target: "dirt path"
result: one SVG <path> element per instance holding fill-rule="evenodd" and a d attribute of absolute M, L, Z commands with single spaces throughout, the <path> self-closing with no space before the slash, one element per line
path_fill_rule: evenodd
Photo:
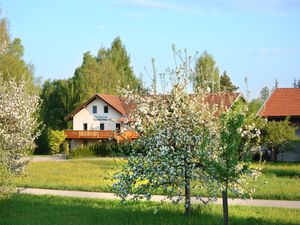
<path fill-rule="evenodd" d="M 52 161 L 62 161 L 66 160 L 66 156 L 62 155 L 52 156 L 47 155 L 43 156 L 32 156 L 26 157 L 23 159 L 28 160 L 32 162 L 37 162 Z"/>
<path fill-rule="evenodd" d="M 90 192 L 77 191 L 59 190 L 46 189 L 30 188 L 21 188 L 17 190 L 22 194 L 45 195 L 52 195 L 56 196 L 75 197 L 85 198 L 104 199 L 109 199 L 114 200 L 119 199 L 112 193 Z M 229 205 L 237 205 L 256 206 L 273 207 L 296 208 L 300 208 L 300 201 L 296 201 L 274 200 L 256 200 L 252 199 L 247 200 L 235 199 L 229 199 Z M 154 195 L 151 200 L 152 201 L 160 202 L 163 201 L 169 202 L 171 201 L 164 196 L 160 195 Z M 194 197 L 192 197 L 192 203 L 200 203 L 202 202 Z M 219 198 L 214 204 L 222 204 L 222 199 Z"/>

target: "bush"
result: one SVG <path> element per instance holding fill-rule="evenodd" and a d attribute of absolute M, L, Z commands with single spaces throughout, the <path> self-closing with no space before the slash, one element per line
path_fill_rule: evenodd
<path fill-rule="evenodd" d="M 70 153 L 69 158 L 87 157 L 96 156 L 106 157 L 119 156 L 119 157 L 124 156 L 128 156 L 132 153 L 132 148 L 130 143 L 120 143 L 108 141 L 102 141 L 95 144 L 89 145 L 85 147 L 80 147 L 75 149 Z"/>
<path fill-rule="evenodd" d="M 63 129 L 62 131 L 56 130 L 49 130 L 48 133 L 49 143 L 51 154 L 57 154 L 61 152 L 63 147 L 63 143 L 65 140 L 65 135 Z"/>
<path fill-rule="evenodd" d="M 75 149 L 68 155 L 68 158 L 76 158 L 87 157 L 91 157 L 96 156 L 95 152 L 89 147 L 79 147 Z"/>

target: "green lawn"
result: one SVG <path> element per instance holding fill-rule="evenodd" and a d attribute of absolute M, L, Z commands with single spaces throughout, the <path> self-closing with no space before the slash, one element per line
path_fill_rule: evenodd
<path fill-rule="evenodd" d="M 32 162 L 30 162 L 26 169 L 24 176 L 17 182 L 18 186 L 23 187 L 32 187 L 56 189 L 91 191 L 109 192 L 113 183 L 113 176 L 117 171 L 121 169 L 124 160 L 115 158 L 97 158 L 93 159 L 80 159 L 61 161 Z"/>
<path fill-rule="evenodd" d="M 121 165 L 124 161 L 120 159 L 108 158 L 97 158 L 99 159 L 69 160 L 65 161 L 31 162 L 27 167 L 25 176 L 18 181 L 18 186 L 25 187 L 32 187 L 58 189 L 107 192 L 111 191 L 111 186 L 113 182 L 112 175 L 120 169 Z M 263 173 L 258 180 L 258 187 L 253 198 L 268 199 L 300 200 L 300 163 L 275 163 L 277 164 L 268 163 L 264 165 Z M 193 194 L 204 193 L 200 190 L 193 190 Z"/>
<path fill-rule="evenodd" d="M 16 195 L 9 199 L 0 201 L 0 224 L 7 225 L 46 225 L 50 224 L 61 225 L 69 224 L 76 225 L 89 225 L 94 224 L 117 225 L 168 225 L 202 224 L 209 225 L 222 224 L 222 210 L 221 206 L 197 206 L 190 217 L 183 216 L 183 207 L 173 205 L 169 203 L 163 203 L 163 204 L 147 202 L 140 202 L 136 203 L 132 202 L 122 205 L 119 201 L 99 200 L 84 199 L 60 197 L 21 195 Z M 236 206 L 229 208 L 231 225 L 296 225 L 300 224 L 300 209 L 273 208 Z"/>

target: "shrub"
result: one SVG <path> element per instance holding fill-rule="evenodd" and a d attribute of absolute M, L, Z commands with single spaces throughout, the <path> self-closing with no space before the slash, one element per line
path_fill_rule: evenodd
<path fill-rule="evenodd" d="M 51 152 L 51 154 L 57 154 L 61 151 L 63 146 L 62 145 L 65 139 L 65 136 L 64 131 L 54 130 L 49 130 L 48 136 L 49 140 L 49 144 Z"/>
<path fill-rule="evenodd" d="M 87 157 L 96 156 L 106 157 L 119 156 L 119 157 L 124 156 L 129 156 L 131 153 L 133 148 L 132 147 L 130 143 L 121 143 L 105 141 L 101 141 L 101 142 L 83 147 L 80 147 L 75 149 L 69 154 L 69 158 Z"/>
<path fill-rule="evenodd" d="M 75 149 L 68 155 L 68 158 L 76 158 L 87 157 L 91 157 L 96 156 L 95 152 L 89 147 L 79 147 Z"/>

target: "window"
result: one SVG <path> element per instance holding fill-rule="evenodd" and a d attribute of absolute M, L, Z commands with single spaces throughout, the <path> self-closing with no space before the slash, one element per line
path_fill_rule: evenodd
<path fill-rule="evenodd" d="M 92 108 L 93 114 L 97 114 L 97 106 L 93 106 Z"/>
<path fill-rule="evenodd" d="M 120 131 L 121 126 L 120 123 L 117 123 L 116 126 L 116 130 L 119 131 Z"/>
<path fill-rule="evenodd" d="M 101 123 L 100 126 L 100 130 L 104 130 L 104 123 Z"/>
<path fill-rule="evenodd" d="M 84 123 L 83 126 L 83 130 L 87 130 L 87 123 Z"/>
<path fill-rule="evenodd" d="M 108 113 L 108 106 L 104 106 L 104 113 Z"/>

